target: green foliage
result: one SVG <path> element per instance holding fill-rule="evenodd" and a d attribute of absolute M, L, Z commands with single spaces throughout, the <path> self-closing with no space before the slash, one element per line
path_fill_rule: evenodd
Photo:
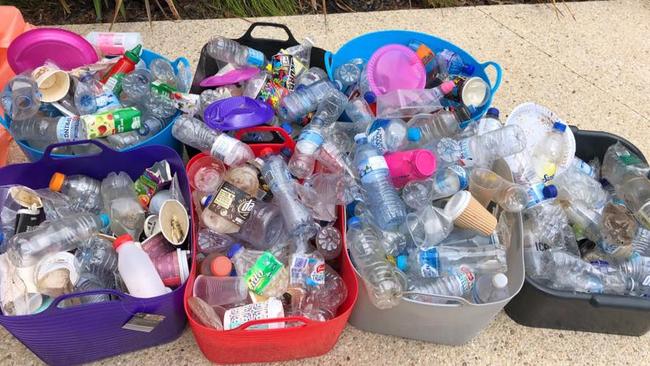
<path fill-rule="evenodd" d="M 295 0 L 211 0 L 215 7 L 223 11 L 239 17 L 277 16 L 297 14 L 297 5 Z"/>

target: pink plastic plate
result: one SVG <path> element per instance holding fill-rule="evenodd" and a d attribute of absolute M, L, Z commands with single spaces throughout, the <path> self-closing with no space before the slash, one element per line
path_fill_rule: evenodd
<path fill-rule="evenodd" d="M 96 63 L 98 60 L 98 56 L 91 43 L 81 36 L 73 32 L 57 28 L 37 28 L 24 33 L 18 36 L 10 45 L 7 52 L 7 59 L 13 71 L 17 74 L 42 66 L 48 60 L 53 62 L 60 68 L 64 70 L 70 70 L 80 66 Z"/>
<path fill-rule="evenodd" d="M 415 52 L 405 46 L 398 44 L 389 44 L 375 51 L 368 62 L 367 67 L 368 72 L 367 75 L 370 88 L 376 95 L 382 95 L 395 90 L 406 89 L 421 89 L 425 87 L 426 81 L 426 71 L 422 62 Z"/>
<path fill-rule="evenodd" d="M 242 69 L 236 69 L 226 73 L 222 75 L 216 75 L 203 79 L 200 83 L 200 87 L 217 87 L 227 85 L 235 84 L 239 82 L 247 80 L 258 74 L 260 70 L 256 68 L 246 68 Z"/>

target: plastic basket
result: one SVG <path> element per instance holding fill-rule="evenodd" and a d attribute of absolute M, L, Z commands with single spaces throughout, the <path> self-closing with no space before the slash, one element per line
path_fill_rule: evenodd
<path fill-rule="evenodd" d="M 348 296 L 340 306 L 336 318 L 323 322 L 314 321 L 303 317 L 291 317 L 263 320 L 250 321 L 233 330 L 221 331 L 203 326 L 196 321 L 188 308 L 187 301 L 192 295 L 193 284 L 198 272 L 198 266 L 194 262 L 185 292 L 185 307 L 193 334 L 200 349 L 208 360 L 218 363 L 235 363 L 283 361 L 318 356 L 326 353 L 333 348 L 344 329 L 357 298 L 358 284 L 345 248 L 345 240 L 343 240 L 344 249 L 338 259 L 337 268 L 348 289 Z M 281 322 L 299 322 L 299 326 L 287 328 L 259 330 L 246 330 L 252 326 L 258 324 L 280 323 Z M 270 147 L 277 153 L 284 148 L 292 149 L 293 141 L 289 138 L 290 143 L 279 145 L 256 144 L 258 148 Z M 344 233 L 345 211 L 341 205 L 338 209 L 338 219 L 336 226 Z M 266 127 L 265 130 L 274 129 L 281 135 L 283 130 L 276 127 Z M 198 154 L 189 162 L 188 166 L 195 160 L 206 154 Z M 247 130 L 251 132 L 261 131 L 255 127 Z M 195 249 L 197 236 L 195 231 L 194 240 Z M 193 230 L 198 230 L 197 224 Z M 253 147 L 257 154 L 258 149 Z M 198 220 L 195 214 L 194 221 Z"/>
<path fill-rule="evenodd" d="M 123 149 L 123 151 L 130 151 L 145 146 L 162 145 L 170 147 L 182 155 L 182 144 L 172 137 L 172 129 L 175 118 L 164 128 L 152 137 L 133 146 Z M 30 161 L 37 161 L 43 157 L 43 151 L 29 146 L 23 141 L 15 141 Z M 166 58 L 150 50 L 142 49 L 141 58 L 148 66 L 154 59 L 161 58 Z M 170 61 L 175 71 L 177 72 L 179 64 L 183 64 L 186 70 L 190 68 L 189 62 L 185 57 L 180 57 L 174 61 Z M 3 119 L 0 115 L 0 123 L 8 129 L 12 121 L 6 114 Z M 65 157 L 71 157 L 70 155 L 52 154 L 51 155 L 58 158 Z"/>
<path fill-rule="evenodd" d="M 477 109 L 477 112 L 472 116 L 472 120 L 479 119 L 487 110 L 490 106 L 494 95 L 501 84 L 503 71 L 501 67 L 498 63 L 491 61 L 480 63 L 467 52 L 450 42 L 434 36 L 418 32 L 399 30 L 388 30 L 364 34 L 349 41 L 342 46 L 334 53 L 327 51 L 325 54 L 325 68 L 329 76 L 333 81 L 333 73 L 336 68 L 345 63 L 355 58 L 361 58 L 367 61 L 377 49 L 388 44 L 396 43 L 405 45 L 414 40 L 421 42 L 429 47 L 432 51 L 436 52 L 446 49 L 453 51 L 460 55 L 464 62 L 474 66 L 475 70 L 472 76 L 477 76 L 484 80 L 489 85 L 491 90 L 489 98 L 483 106 Z M 494 68 L 496 74 L 494 83 L 491 82 L 485 70 L 490 66 Z"/>
<path fill-rule="evenodd" d="M 392 335 L 436 343 L 452 345 L 460 345 L 469 341 L 490 324 L 494 318 L 514 295 L 519 292 L 524 280 L 522 221 L 521 214 L 509 214 L 508 219 L 515 224 L 511 226 L 511 239 L 507 252 L 508 270 L 506 274 L 508 278 L 508 289 L 512 295 L 508 298 L 494 303 L 475 304 L 459 297 L 437 296 L 453 302 L 448 304 L 434 304 L 421 302 L 403 298 L 398 306 L 381 311 L 372 304 L 360 277 L 358 278 L 359 288 L 359 299 L 350 318 L 350 323 L 359 329 L 376 333 Z M 493 169 L 502 176 L 511 181 L 512 177 L 506 163 L 502 160 L 498 160 Z"/>
<path fill-rule="evenodd" d="M 638 336 L 645 334 L 650 330 L 650 299 L 641 297 L 601 294 L 580 293 L 556 290 L 545 286 L 528 277 L 521 291 L 506 307 L 506 313 L 516 322 L 523 325 L 534 327 L 583 331 Z M 608 147 L 615 143 L 620 142 L 645 161 L 645 157 L 640 150 L 628 141 L 618 136 L 604 132 L 581 130 L 574 126 L 570 126 L 576 139 L 576 156 L 586 161 L 598 157 L 601 161 Z"/>
<path fill-rule="evenodd" d="M 52 365 L 65 365 L 80 364 L 169 342 L 179 337 L 185 328 L 186 318 L 183 308 L 184 285 L 167 294 L 153 298 L 135 298 L 115 290 L 100 290 L 60 296 L 44 311 L 38 314 L 22 316 L 0 316 L 0 323 L 43 361 Z M 82 174 L 101 180 L 111 171 L 125 171 L 133 179 L 137 179 L 145 169 L 164 159 L 169 162 L 172 172 L 177 173 L 185 202 L 190 202 L 189 185 L 182 160 L 174 150 L 164 146 L 147 146 L 125 152 L 117 152 L 96 141 L 82 141 L 48 146 L 42 159 L 33 163 L 11 165 L 0 169 L 0 185 L 21 184 L 35 189 L 46 188 L 53 173 Z M 54 147 L 91 142 L 101 148 L 101 152 L 95 155 L 60 159 L 50 154 Z M 166 318 L 148 334 L 122 328 L 136 313 L 145 313 L 162 315 Z M 116 299 L 108 302 L 85 304 L 64 308 L 56 306 L 63 300 L 95 293 L 111 294 Z"/>

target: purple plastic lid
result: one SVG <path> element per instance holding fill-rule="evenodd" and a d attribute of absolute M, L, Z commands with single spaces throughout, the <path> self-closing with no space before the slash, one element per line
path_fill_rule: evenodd
<path fill-rule="evenodd" d="M 247 80 L 258 74 L 260 70 L 256 68 L 244 68 L 242 69 L 236 69 L 226 73 L 222 75 L 214 75 L 206 78 L 201 81 L 200 84 L 201 87 L 217 87 L 227 85 L 235 84 L 239 82 Z"/>
<path fill-rule="evenodd" d="M 10 45 L 7 51 L 7 60 L 13 71 L 18 74 L 28 70 L 32 70 L 43 65 L 47 61 L 51 61 L 63 70 L 70 70 L 82 66 L 95 63 L 99 60 L 98 56 L 93 46 L 83 37 L 73 32 L 57 28 L 37 28 L 24 33 L 18 36 Z"/>
<path fill-rule="evenodd" d="M 377 95 L 381 95 L 395 90 L 404 89 L 421 89 L 425 87 L 426 81 L 426 69 L 418 55 L 408 47 L 398 44 L 391 44 L 380 48 L 373 53 L 367 65 L 367 76 L 370 89 Z"/>
<path fill-rule="evenodd" d="M 274 115 L 274 111 L 270 105 L 264 102 L 244 96 L 225 98 L 214 102 L 207 107 L 204 112 L 204 120 L 206 124 L 212 128 L 224 131 L 239 129 L 260 125 L 268 122 L 272 120 Z"/>

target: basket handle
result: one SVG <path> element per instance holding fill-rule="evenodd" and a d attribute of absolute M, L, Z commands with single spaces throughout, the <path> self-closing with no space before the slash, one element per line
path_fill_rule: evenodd
<path fill-rule="evenodd" d="M 277 28 L 281 29 L 285 31 L 287 35 L 287 39 L 285 42 L 293 43 L 294 44 L 298 44 L 298 42 L 295 38 L 290 30 L 286 25 L 278 23 L 268 22 L 256 22 L 252 23 L 248 29 L 242 37 L 240 37 L 238 41 L 241 43 L 244 41 L 244 43 L 254 41 L 252 40 L 258 39 L 252 35 L 253 30 L 258 27 L 270 27 Z"/>
<path fill-rule="evenodd" d="M 646 311 L 650 310 L 650 301 L 630 301 L 630 298 L 626 296 L 610 295 L 606 295 L 596 294 L 591 297 L 589 301 L 591 305 L 598 308 L 603 307 L 624 308 L 629 309 L 631 308 L 639 310 Z"/>
<path fill-rule="evenodd" d="M 111 289 L 101 289 L 99 290 L 94 290 L 83 292 L 65 294 L 60 296 L 53 300 L 49 307 L 44 311 L 49 313 L 57 311 L 63 311 L 67 308 L 59 308 L 58 305 L 63 301 L 69 299 L 87 296 L 98 295 L 112 295 L 116 297 L 119 301 L 123 301 L 132 297 L 130 296 L 115 290 Z M 115 299 L 110 301 L 116 301 Z"/>
<path fill-rule="evenodd" d="M 0 114 L 0 124 L 9 131 L 9 122 L 8 124 L 9 119 L 8 116 Z"/>
<path fill-rule="evenodd" d="M 84 157 L 87 156 L 111 154 L 116 154 L 117 152 L 104 144 L 96 140 L 80 140 L 78 141 L 65 142 L 59 143 L 51 144 L 44 150 L 42 159 L 41 160 L 45 161 L 54 160 L 58 159 L 52 156 L 52 150 L 58 147 L 78 145 L 82 145 L 91 144 L 95 145 L 103 151 L 101 153 L 95 154 L 83 155 Z"/>
<path fill-rule="evenodd" d="M 325 51 L 324 58 L 324 62 L 325 70 L 330 80 L 334 80 L 333 74 L 334 70 L 332 70 L 333 59 L 334 55 L 333 53 L 329 51 Z"/>
<path fill-rule="evenodd" d="M 422 293 L 411 291 L 401 293 L 404 295 L 418 295 L 436 299 L 446 300 L 449 301 L 454 301 L 451 303 L 443 304 L 449 306 L 459 307 L 472 304 L 464 298 L 434 294 Z M 418 300 L 413 300 L 416 301 Z"/>
<path fill-rule="evenodd" d="M 479 65 L 483 68 L 484 72 L 489 66 L 492 66 L 495 70 L 496 74 L 494 83 L 491 89 L 491 95 L 494 95 L 498 89 L 502 81 L 503 71 L 500 65 L 497 63 L 493 61 L 489 61 Z"/>
<path fill-rule="evenodd" d="M 317 322 L 301 316 L 290 316 L 292 317 L 277 318 L 265 319 L 261 319 L 249 321 L 232 330 L 233 331 L 245 331 L 249 328 L 256 325 L 267 324 L 281 323 L 290 322 L 297 322 L 302 323 L 300 327 L 310 326 L 309 325 Z"/>
<path fill-rule="evenodd" d="M 235 132 L 234 137 L 239 140 L 248 144 L 258 156 L 262 149 L 269 148 L 273 149 L 273 153 L 279 153 L 282 149 L 287 148 L 293 152 L 295 146 L 295 142 L 293 139 L 283 128 L 275 126 L 266 126 L 262 125 L 238 130 Z M 242 140 L 242 137 L 249 133 L 255 133 L 257 132 L 270 132 L 278 134 L 283 139 L 282 143 L 253 143 Z"/>

